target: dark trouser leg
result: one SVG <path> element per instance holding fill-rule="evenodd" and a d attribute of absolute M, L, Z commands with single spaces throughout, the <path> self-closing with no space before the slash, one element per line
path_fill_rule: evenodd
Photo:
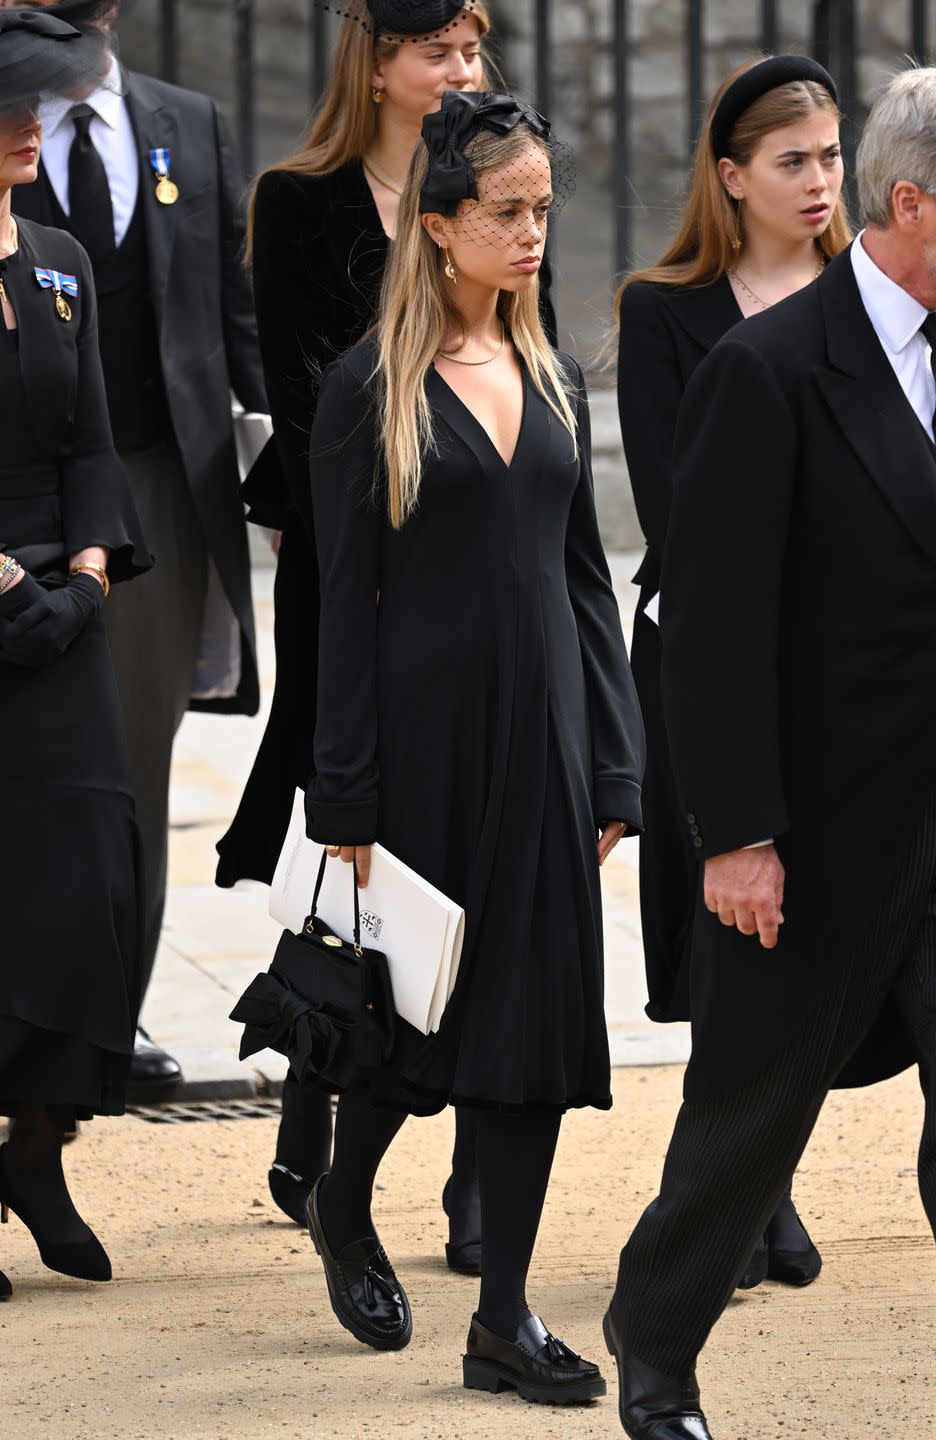
<path fill-rule="evenodd" d="M 492 1110 L 479 1113 L 478 1150 L 482 1229 L 482 1276 L 477 1318 L 486 1329 L 512 1342 L 522 1321 L 530 1314 L 524 1290 L 543 1208 L 561 1122 L 558 1112 L 534 1111 L 510 1114 Z"/>
<path fill-rule="evenodd" d="M 375 1234 L 371 1213 L 372 1192 L 378 1168 L 390 1145 L 407 1117 L 406 1113 L 373 1105 L 368 1090 L 343 1093 L 338 1102 L 332 1168 L 321 1190 L 319 1209 L 329 1247 L 336 1253 L 355 1241 Z"/>
<path fill-rule="evenodd" d="M 167 445 L 121 455 L 146 538 L 158 561 L 153 571 L 129 584 L 114 587 L 104 611 L 123 715 L 133 793 L 142 846 L 145 892 L 144 944 L 141 959 L 141 1001 L 148 984 L 158 945 L 166 893 L 168 797 L 173 741 L 189 702 L 198 650 L 207 580 L 207 548 L 175 447 Z"/>
<path fill-rule="evenodd" d="M 898 1002 L 903 1019 L 914 1040 L 925 1103 L 924 1125 L 918 1156 L 918 1179 L 923 1206 L 932 1229 L 936 1236 L 936 892 L 930 896 L 927 913 L 922 926 L 917 947 L 902 973 L 897 990 Z"/>
<path fill-rule="evenodd" d="M 869 1031 L 898 975 L 913 953 L 936 870 L 936 805 L 931 804 L 891 893 L 869 933 L 863 953 L 834 990 L 821 998 L 796 1040 L 749 1085 L 714 1102 L 682 1105 L 667 1156 L 659 1197 L 648 1207 L 622 1253 L 614 1304 L 619 1330 L 639 1360 L 674 1377 L 688 1374 L 711 1329 L 726 1304 L 753 1245 L 779 1201 L 806 1144 L 830 1085 Z"/>

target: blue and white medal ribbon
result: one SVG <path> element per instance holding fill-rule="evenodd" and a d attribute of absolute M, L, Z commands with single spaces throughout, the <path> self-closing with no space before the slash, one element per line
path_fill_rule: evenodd
<path fill-rule="evenodd" d="M 178 186 L 169 178 L 171 159 L 171 149 L 167 147 L 157 147 L 149 150 L 149 160 L 152 169 L 157 178 L 155 193 L 158 201 L 163 204 L 170 205 L 175 203 L 179 196 Z"/>
<path fill-rule="evenodd" d="M 34 272 L 37 282 L 42 289 L 51 289 L 54 293 L 56 314 L 65 322 L 72 320 L 72 310 L 64 296 L 78 297 L 78 283 L 76 275 L 68 275 L 53 269 L 34 266 Z"/>

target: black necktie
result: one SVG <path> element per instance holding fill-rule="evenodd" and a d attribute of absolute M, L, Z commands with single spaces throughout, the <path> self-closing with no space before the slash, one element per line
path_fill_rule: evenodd
<path fill-rule="evenodd" d="M 930 346 L 930 365 L 936 381 L 936 312 L 930 312 L 920 326 L 920 331 Z M 936 415 L 934 415 L 932 425 L 935 435 L 936 433 Z"/>
<path fill-rule="evenodd" d="M 75 133 L 69 153 L 69 182 L 70 228 L 87 250 L 92 260 L 103 258 L 115 250 L 113 209 L 109 184 L 103 161 L 90 136 L 90 125 L 95 113 L 89 105 L 77 105 L 69 113 L 74 123 Z"/>

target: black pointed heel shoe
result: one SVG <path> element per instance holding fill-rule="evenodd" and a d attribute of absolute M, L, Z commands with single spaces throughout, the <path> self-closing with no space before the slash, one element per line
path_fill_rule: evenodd
<path fill-rule="evenodd" d="M 306 1218 L 313 1243 L 323 1262 L 331 1306 L 340 1324 L 362 1343 L 378 1350 L 399 1350 L 408 1345 L 412 1335 L 412 1317 L 408 1300 L 377 1237 L 369 1236 L 348 1245 L 335 1254 L 331 1250 L 326 1239 L 319 1211 L 319 1198 L 326 1174 L 316 1182 L 308 1201 Z"/>
<path fill-rule="evenodd" d="M 765 1234 L 759 1241 L 745 1269 L 737 1283 L 736 1288 L 742 1290 L 750 1290 L 760 1285 L 768 1276 L 769 1259 L 767 1239 Z"/>
<path fill-rule="evenodd" d="M 472 1317 L 463 1364 L 464 1387 L 496 1394 L 508 1390 L 514 1391 L 524 1400 L 539 1404 L 562 1405 L 588 1402 L 603 1397 L 608 1390 L 598 1366 L 584 1360 L 561 1341 L 552 1336 L 539 1317 L 531 1315 L 519 1326 L 514 1343 L 504 1340 L 481 1325 L 476 1316 Z"/>
<path fill-rule="evenodd" d="M 790 1286 L 802 1288 L 814 1282 L 822 1270 L 822 1258 L 809 1236 L 796 1209 L 792 1199 L 789 1195 L 784 1197 L 778 1210 L 768 1225 L 766 1239 L 768 1256 L 767 1273 L 768 1278 Z M 782 1237 L 788 1244 L 791 1231 L 800 1233 L 802 1243 L 792 1249 L 782 1247 L 774 1242 L 782 1230 Z"/>
<path fill-rule="evenodd" d="M 0 1270 L 0 1302 L 12 1299 L 13 1291 L 11 1283 L 6 1275 Z"/>
<path fill-rule="evenodd" d="M 615 1315 L 615 1301 L 613 1301 L 603 1320 L 603 1331 L 608 1351 L 615 1361 L 619 1388 L 619 1417 L 624 1432 L 632 1440 L 713 1440 L 700 1404 L 700 1394 L 694 1371 L 683 1379 L 664 1374 L 647 1365 L 626 1349 Z"/>
<path fill-rule="evenodd" d="M 111 1262 L 99 1240 L 89 1229 L 87 1239 L 76 1242 L 60 1242 L 41 1234 L 30 1220 L 28 1206 L 18 1198 L 10 1183 L 5 1164 L 6 1144 L 0 1147 L 0 1223 L 7 1224 L 11 1210 L 29 1230 L 36 1244 L 43 1263 L 49 1269 L 73 1278 L 99 1282 L 111 1281 L 112 1275 Z"/>
<path fill-rule="evenodd" d="M 450 1176 L 444 1187 L 442 1198 L 443 1211 L 449 1219 L 449 1239 L 445 1247 L 447 1264 L 452 1271 L 467 1276 L 481 1276 L 481 1229 L 480 1194 L 477 1181 L 465 1191 L 454 1184 L 454 1176 Z"/>

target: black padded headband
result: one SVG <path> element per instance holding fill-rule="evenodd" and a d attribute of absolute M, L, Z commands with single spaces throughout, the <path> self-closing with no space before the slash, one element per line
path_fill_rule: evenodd
<path fill-rule="evenodd" d="M 815 82 L 827 90 L 833 100 L 837 102 L 837 89 L 831 76 L 818 62 L 807 56 L 794 54 L 785 54 L 767 58 L 737 78 L 729 87 L 719 103 L 711 123 L 711 144 L 716 161 L 727 155 L 734 127 L 741 116 L 757 99 L 775 88 L 796 82 Z"/>

